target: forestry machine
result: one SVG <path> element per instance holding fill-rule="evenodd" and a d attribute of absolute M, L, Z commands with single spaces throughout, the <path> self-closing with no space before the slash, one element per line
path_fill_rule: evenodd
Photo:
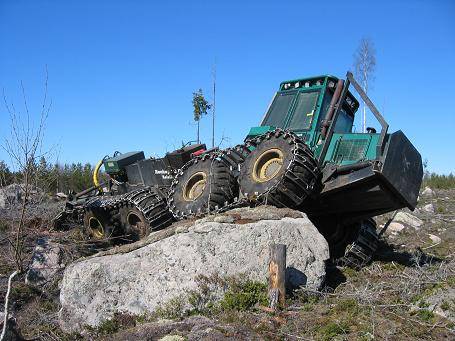
<path fill-rule="evenodd" d="M 191 144 L 167 154 L 162 158 L 145 158 L 143 152 L 116 153 L 111 157 L 106 157 L 95 167 L 93 187 L 69 197 L 64 211 L 54 221 L 59 225 L 75 220 L 81 222 L 92 239 L 102 240 L 119 238 L 133 241 L 144 237 L 152 231 L 170 226 L 174 221 L 228 210 L 238 206 L 265 204 L 296 209 L 305 212 L 329 242 L 332 258 L 346 265 L 360 267 L 370 260 L 378 245 L 378 237 L 372 217 L 405 207 L 415 209 L 423 173 L 421 156 L 402 131 L 388 132 L 388 125 L 377 109 L 349 72 L 344 80 L 328 75 L 291 80 L 282 82 L 259 126 L 251 128 L 242 144 L 223 150 L 206 148 L 204 144 Z M 354 88 L 379 122 L 380 132 L 370 127 L 363 133 L 353 132 L 353 122 L 359 103 L 349 90 L 350 85 Z M 98 174 L 102 164 L 109 180 L 99 183 Z"/>

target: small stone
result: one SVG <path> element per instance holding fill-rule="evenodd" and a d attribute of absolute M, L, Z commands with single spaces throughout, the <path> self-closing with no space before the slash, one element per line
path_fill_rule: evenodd
<path fill-rule="evenodd" d="M 391 222 L 388 227 L 386 231 L 388 231 L 390 233 L 398 233 L 402 232 L 405 228 L 406 227 L 402 224 L 397 222 Z"/>
<path fill-rule="evenodd" d="M 159 339 L 159 341 L 183 341 L 187 340 L 182 336 L 178 335 L 167 335 Z"/>
<path fill-rule="evenodd" d="M 235 220 L 234 217 L 233 217 L 229 215 L 219 215 L 214 218 L 214 222 L 221 223 L 234 223 Z"/>
<path fill-rule="evenodd" d="M 184 233 L 188 232 L 188 226 L 183 226 L 185 225 L 181 226 L 180 226 L 176 228 L 175 232 L 176 234 L 180 233 Z"/>
<path fill-rule="evenodd" d="M 440 237 L 437 236 L 432 234 L 428 234 L 430 239 L 431 239 L 433 243 L 438 244 L 442 242 L 440 241 L 442 241 Z"/>
<path fill-rule="evenodd" d="M 420 228 L 423 224 L 423 221 L 417 217 L 413 216 L 413 215 L 406 212 L 401 211 L 396 214 L 396 215 L 393 220 L 395 222 L 400 222 L 405 224 L 416 229 L 416 230 Z"/>
<path fill-rule="evenodd" d="M 421 196 L 426 197 L 432 197 L 436 194 L 435 193 L 431 188 L 427 186 L 428 187 L 425 187 L 421 194 Z"/>
<path fill-rule="evenodd" d="M 434 213 L 435 211 L 434 206 L 431 202 L 430 204 L 428 204 L 422 207 L 422 210 L 427 213 Z"/>
<path fill-rule="evenodd" d="M 56 192 L 56 197 L 60 199 L 67 199 L 68 196 L 64 193 L 60 192 L 58 192 L 57 194 Z"/>
<path fill-rule="evenodd" d="M 41 238 L 37 240 L 37 245 L 34 250 L 30 267 L 26 275 L 25 282 L 28 284 L 37 286 L 42 285 L 52 280 L 59 270 L 63 268 L 62 259 L 62 250 L 60 245 L 45 238 Z"/>

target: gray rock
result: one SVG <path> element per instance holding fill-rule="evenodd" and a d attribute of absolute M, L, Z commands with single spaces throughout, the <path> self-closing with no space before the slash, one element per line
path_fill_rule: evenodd
<path fill-rule="evenodd" d="M 234 218 L 234 217 L 227 215 L 219 215 L 221 216 L 217 216 L 214 218 L 214 222 L 223 223 L 233 223 L 235 219 Z"/>
<path fill-rule="evenodd" d="M 442 239 L 439 237 L 433 234 L 428 234 L 429 238 L 431 239 L 434 244 L 438 244 L 441 243 Z"/>
<path fill-rule="evenodd" d="M 59 315 L 61 328 L 66 331 L 80 330 L 84 325 L 95 326 L 118 311 L 137 315 L 152 312 L 174 299 L 181 299 L 189 290 L 198 290 L 196 278 L 200 275 L 228 276 L 242 274 L 253 280 L 265 282 L 267 278 L 268 258 L 268 248 L 270 243 L 282 243 L 287 245 L 287 272 L 289 283 L 296 287 L 305 285 L 313 289 L 318 289 L 322 286 L 325 276 L 325 261 L 330 257 L 327 242 L 312 224 L 307 217 L 300 214 L 300 218 L 284 218 L 277 220 L 264 220 L 252 223 L 240 224 L 231 224 L 211 222 L 200 222 L 179 233 L 126 253 L 93 257 L 70 265 L 65 270 L 61 286 L 60 300 L 62 307 Z"/>
<path fill-rule="evenodd" d="M 184 336 L 176 335 L 167 335 L 159 339 L 159 341 L 186 341 L 186 338 L 182 337 Z"/>
<path fill-rule="evenodd" d="M 386 231 L 389 233 L 396 234 L 402 232 L 405 228 L 406 227 L 402 224 L 398 222 L 394 222 L 394 221 L 390 223 Z"/>
<path fill-rule="evenodd" d="M 68 196 L 64 193 L 60 192 L 58 192 L 57 194 L 56 192 L 56 197 L 59 199 L 63 199 L 63 200 L 67 199 Z"/>
<path fill-rule="evenodd" d="M 422 207 L 422 210 L 427 213 L 435 213 L 434 205 L 431 203 L 428 204 Z"/>
<path fill-rule="evenodd" d="M 421 193 L 421 196 L 424 197 L 433 197 L 435 194 L 435 192 L 429 187 L 427 185 Z"/>
<path fill-rule="evenodd" d="M 32 261 L 26 276 L 25 282 L 28 284 L 38 286 L 42 285 L 52 280 L 59 270 L 63 268 L 62 257 L 62 249 L 60 245 L 45 238 L 40 238 L 38 240 L 32 256 Z"/>
<path fill-rule="evenodd" d="M 393 222 L 400 222 L 405 224 L 415 229 L 419 229 L 422 226 L 423 222 L 422 220 L 409 213 L 401 211 L 394 216 Z"/>
<path fill-rule="evenodd" d="M 6 195 L 2 192 L 0 192 L 0 208 L 5 208 L 6 206 L 6 199 L 7 201 Z"/>

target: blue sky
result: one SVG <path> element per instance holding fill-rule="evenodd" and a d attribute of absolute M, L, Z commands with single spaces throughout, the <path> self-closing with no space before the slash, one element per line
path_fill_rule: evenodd
<path fill-rule="evenodd" d="M 376 76 L 370 96 L 389 122 L 391 131 L 402 129 L 429 163 L 430 169 L 442 173 L 455 172 L 454 142 L 455 110 L 451 93 L 455 76 L 455 1 L 439 1 L 209 1 L 40 1 L 2 0 L 0 4 L 0 87 L 17 108 L 22 108 L 20 81 L 23 81 L 31 110 L 37 114 L 42 98 L 46 64 L 49 72 L 49 94 L 53 103 L 47 125 L 45 145 L 58 145 L 58 157 L 61 162 L 88 161 L 94 163 L 100 158 L 115 151 L 145 150 L 146 155 L 158 156 L 179 146 L 182 141 L 194 140 L 196 130 L 192 117 L 191 95 L 193 91 L 202 88 L 210 98 L 211 70 L 215 60 L 217 71 L 217 111 L 216 138 L 218 142 L 224 136 L 224 146 L 240 143 L 251 126 L 257 125 L 280 82 L 287 79 L 327 73 L 342 77 L 352 66 L 354 52 L 362 36 L 370 37 L 375 45 L 377 57 Z M 0 139 L 8 137 L 8 116 L 4 107 L 0 106 Z M 201 126 L 203 140 L 210 144 L 211 118 L 204 117 Z M 0 150 L 0 159 L 7 159 L 6 153 Z"/>

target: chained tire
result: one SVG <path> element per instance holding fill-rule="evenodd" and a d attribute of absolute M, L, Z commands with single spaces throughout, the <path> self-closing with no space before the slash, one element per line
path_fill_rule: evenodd
<path fill-rule="evenodd" d="M 88 208 L 84 213 L 83 218 L 84 231 L 88 236 L 91 239 L 95 241 L 105 241 L 109 242 L 110 239 L 113 235 L 114 230 L 114 226 L 112 222 L 108 213 L 103 210 L 99 209 L 93 209 Z"/>
<path fill-rule="evenodd" d="M 304 209 L 304 203 L 319 189 L 320 171 L 312 152 L 302 139 L 291 132 L 277 129 L 248 141 L 246 145 L 252 150 L 241 166 L 239 181 L 240 191 L 249 201 L 274 205 L 278 207 L 287 207 L 297 209 Z"/>
<path fill-rule="evenodd" d="M 374 220 L 370 218 L 353 224 L 350 228 L 356 232 L 352 242 L 345 249 L 344 255 L 336 260 L 337 265 L 350 267 L 358 270 L 369 264 L 372 260 L 379 246 L 379 239 L 376 228 L 376 224 Z"/>
<path fill-rule="evenodd" d="M 361 225 L 360 223 L 350 224 L 340 224 L 335 216 L 309 217 L 311 221 L 328 242 L 331 259 L 335 261 L 344 256 L 347 246 L 354 242 L 359 233 Z"/>
<path fill-rule="evenodd" d="M 208 153 L 197 157 L 190 161 L 178 171 L 169 190 L 168 199 L 169 208 L 176 219 L 181 219 L 193 216 L 201 216 L 213 211 L 216 211 L 232 203 L 237 196 L 238 192 L 238 187 L 231 166 L 220 157 L 221 153 Z"/>
<path fill-rule="evenodd" d="M 142 212 L 136 207 L 131 205 L 127 205 L 126 207 L 122 207 L 120 211 L 121 223 L 125 238 L 130 241 L 137 241 L 145 237 L 150 234 L 151 228 L 146 218 Z"/>

